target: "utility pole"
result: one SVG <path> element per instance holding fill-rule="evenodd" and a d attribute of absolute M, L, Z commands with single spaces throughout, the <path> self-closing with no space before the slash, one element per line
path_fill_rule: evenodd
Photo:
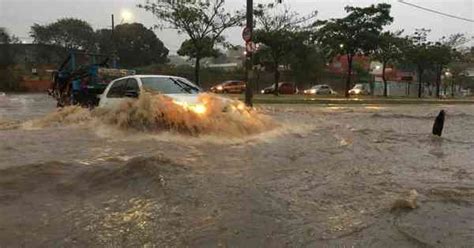
<path fill-rule="evenodd" d="M 117 62 L 116 51 L 115 38 L 114 31 L 115 27 L 114 20 L 114 16 L 112 13 L 111 18 L 111 30 L 112 48 L 112 66 L 113 68 L 117 68 Z"/>
<path fill-rule="evenodd" d="M 252 79 L 251 73 L 252 67 L 252 59 L 253 51 L 250 49 L 248 49 L 250 42 L 250 48 L 252 43 L 253 25 L 253 0 L 247 0 L 246 15 L 246 29 L 250 34 L 250 40 L 246 40 L 246 47 L 245 70 L 246 84 L 245 99 L 245 103 L 248 107 L 252 107 L 253 105 L 253 84 L 251 83 Z"/>

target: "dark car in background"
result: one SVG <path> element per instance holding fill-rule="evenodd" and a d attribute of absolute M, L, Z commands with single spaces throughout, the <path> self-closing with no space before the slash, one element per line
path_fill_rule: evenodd
<path fill-rule="evenodd" d="M 296 94 L 298 90 L 297 89 L 293 83 L 287 82 L 280 82 L 278 85 L 278 93 L 281 94 Z M 261 94 L 274 94 L 275 90 L 275 86 L 274 84 L 261 90 Z"/>
<path fill-rule="evenodd" d="M 220 84 L 218 84 L 210 88 L 210 91 L 214 93 L 240 93 L 238 94 L 245 92 L 246 87 L 246 83 L 244 81 L 238 80 L 228 80 L 230 81 L 226 81 Z"/>

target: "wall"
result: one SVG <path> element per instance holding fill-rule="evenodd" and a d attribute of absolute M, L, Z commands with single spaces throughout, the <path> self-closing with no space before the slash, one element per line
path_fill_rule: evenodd
<path fill-rule="evenodd" d="M 49 89 L 51 85 L 51 81 L 49 80 L 21 80 L 19 84 L 20 90 L 30 92 L 45 92 Z"/>

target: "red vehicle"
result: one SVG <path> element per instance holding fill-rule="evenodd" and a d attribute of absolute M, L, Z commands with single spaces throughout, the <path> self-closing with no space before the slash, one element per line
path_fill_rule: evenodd
<path fill-rule="evenodd" d="M 240 93 L 238 94 L 245 92 L 246 87 L 246 83 L 244 81 L 236 80 L 230 80 L 214 86 L 209 90 L 214 93 Z"/>
<path fill-rule="evenodd" d="M 280 82 L 278 85 L 278 93 L 281 94 L 295 94 L 297 93 L 297 89 L 293 83 L 285 82 Z M 270 86 L 265 88 L 262 90 L 261 91 L 262 94 L 273 94 L 275 91 L 275 86 L 274 84 Z"/>

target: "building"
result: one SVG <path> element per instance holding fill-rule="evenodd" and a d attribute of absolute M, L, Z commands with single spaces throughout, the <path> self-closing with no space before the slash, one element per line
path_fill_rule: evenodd
<path fill-rule="evenodd" d="M 31 44 L 20 43 L 16 44 L 0 44 L 0 46 L 8 46 L 12 56 L 11 61 L 11 65 L 13 77 L 18 82 L 14 82 L 20 90 L 29 91 L 44 91 L 50 87 L 51 83 L 51 72 L 65 59 L 67 52 L 62 48 L 57 46 L 40 44 Z"/>

